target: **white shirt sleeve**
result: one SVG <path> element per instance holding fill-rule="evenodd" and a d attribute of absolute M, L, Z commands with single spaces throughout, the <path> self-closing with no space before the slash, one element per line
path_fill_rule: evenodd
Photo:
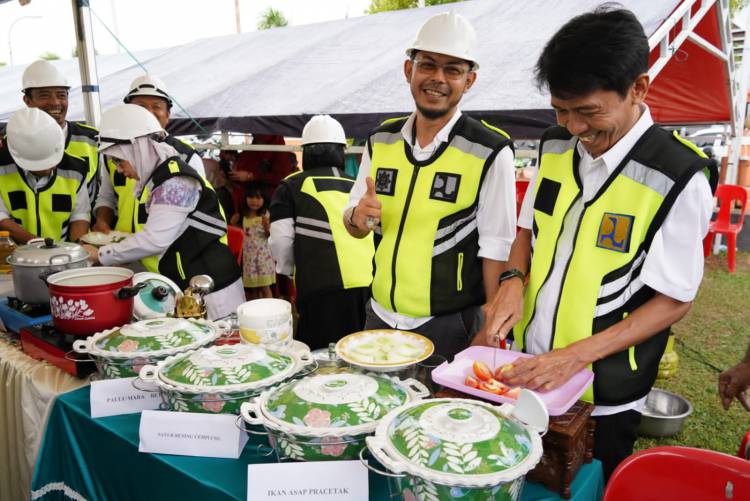
<path fill-rule="evenodd" d="M 369 153 L 369 146 L 366 144 L 362 155 L 357 178 L 350 192 L 349 202 L 347 208 L 355 207 L 358 205 L 359 201 L 364 195 L 367 189 L 366 182 L 366 178 L 370 176 L 371 164 L 371 159 Z"/>
<path fill-rule="evenodd" d="M 100 185 L 94 208 L 94 212 L 100 207 L 107 207 L 116 210 L 117 206 L 117 197 L 114 191 L 112 179 L 111 178 L 106 164 L 102 162 L 100 173 Z"/>
<path fill-rule="evenodd" d="M 190 158 L 188 162 L 187 162 L 189 166 L 193 168 L 201 177 L 206 178 L 205 169 L 201 156 L 196 151 Z"/>
<path fill-rule="evenodd" d="M 8 210 L 3 201 L 2 197 L 0 197 L 0 220 L 9 219 L 11 218 L 10 214 Z M 1 142 L 1 137 L 0 140 Z"/>
<path fill-rule="evenodd" d="M 477 224 L 479 236 L 479 257 L 500 261 L 507 261 L 516 232 L 515 183 L 514 156 L 511 147 L 505 147 L 499 153 L 490 167 L 479 193 L 477 216 Z"/>
<path fill-rule="evenodd" d="M 87 184 L 82 182 L 77 194 L 74 206 L 70 218 L 71 222 L 84 220 L 90 223 L 91 215 L 91 207 Z"/>
<path fill-rule="evenodd" d="M 535 167 L 523 200 L 518 219 L 518 226 L 524 229 L 532 229 L 533 225 L 533 215 L 534 195 L 536 180 L 538 171 Z"/>
<path fill-rule="evenodd" d="M 686 302 L 694 299 L 702 279 L 704 262 L 703 251 L 703 239 L 707 233 L 714 206 L 712 194 L 707 180 L 703 172 L 698 172 L 690 180 L 675 201 L 661 227 L 656 233 L 644 262 L 640 277 L 645 284 L 657 291 L 676 300 Z"/>
<path fill-rule="evenodd" d="M 286 218 L 271 223 L 270 228 L 269 244 L 272 255 L 276 263 L 276 272 L 283 275 L 292 276 L 294 271 L 294 249 L 295 231 L 294 220 L 291 218 Z"/>

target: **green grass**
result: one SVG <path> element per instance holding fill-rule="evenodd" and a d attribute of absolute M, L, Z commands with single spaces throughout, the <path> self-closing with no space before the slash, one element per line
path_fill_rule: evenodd
<path fill-rule="evenodd" d="M 635 445 L 636 450 L 663 445 L 681 445 L 715 450 L 735 455 L 741 439 L 750 427 L 750 412 L 746 412 L 736 400 L 727 412 L 721 406 L 717 389 L 718 373 L 701 362 L 701 358 L 724 370 L 736 364 L 743 356 L 750 340 L 750 253 L 739 253 L 737 257 L 737 270 L 732 274 L 727 273 L 727 255 L 711 256 L 707 259 L 703 282 L 697 297 L 689 314 L 672 328 L 678 340 L 676 348 L 679 358 L 679 370 L 668 380 L 657 380 L 655 386 L 674 392 L 688 399 L 693 405 L 693 413 L 687 420 L 682 432 L 674 437 L 658 439 L 639 438 Z"/>

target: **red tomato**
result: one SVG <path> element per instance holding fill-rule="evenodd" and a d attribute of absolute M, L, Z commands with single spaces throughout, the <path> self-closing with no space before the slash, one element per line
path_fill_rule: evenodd
<path fill-rule="evenodd" d="M 487 381 L 492 379 L 492 372 L 489 368 L 484 362 L 480 361 L 474 361 L 473 366 L 473 371 L 479 380 L 483 381 Z"/>
<path fill-rule="evenodd" d="M 478 388 L 479 386 L 479 382 L 476 378 L 471 375 L 467 375 L 467 376 L 464 382 L 465 385 L 472 388 Z"/>
<path fill-rule="evenodd" d="M 515 387 L 506 392 L 504 396 L 509 397 L 507 398 L 517 399 L 520 394 L 521 390 L 521 387 Z"/>
<path fill-rule="evenodd" d="M 479 388 L 485 391 L 498 395 L 502 395 L 506 393 L 510 388 L 510 387 L 492 378 L 487 381 L 483 381 L 479 383 Z"/>
<path fill-rule="evenodd" d="M 494 374 L 494 378 L 498 380 L 498 381 L 502 381 L 506 379 L 504 374 L 513 368 L 513 364 L 509 363 L 498 367 L 495 370 Z"/>

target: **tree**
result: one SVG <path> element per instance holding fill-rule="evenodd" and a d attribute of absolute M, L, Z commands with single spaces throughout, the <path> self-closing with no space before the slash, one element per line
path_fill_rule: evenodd
<path fill-rule="evenodd" d="M 288 22 L 283 13 L 279 10 L 269 7 L 266 11 L 261 14 L 258 19 L 257 30 L 264 30 L 279 27 L 283 27 L 288 25 Z"/>
<path fill-rule="evenodd" d="M 365 13 L 372 14 L 380 12 L 414 8 L 418 6 L 418 0 L 371 0 L 371 4 Z M 460 0 L 425 0 L 425 6 L 430 6 L 442 4 L 453 3 Z"/>
<path fill-rule="evenodd" d="M 8 64 L 2 61 L 0 61 L 0 67 L 6 66 Z"/>
<path fill-rule="evenodd" d="M 740 11 L 747 5 L 748 1 L 749 0 L 730 0 L 730 11 L 732 16 Z"/>
<path fill-rule="evenodd" d="M 46 52 L 39 55 L 39 58 L 42 59 L 50 61 L 53 60 L 59 60 L 60 58 L 61 57 L 56 54 L 51 52 Z"/>

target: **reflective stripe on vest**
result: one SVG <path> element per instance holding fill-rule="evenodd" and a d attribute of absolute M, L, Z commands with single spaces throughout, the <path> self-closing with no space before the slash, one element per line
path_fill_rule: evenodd
<path fill-rule="evenodd" d="M 482 180 L 495 150 L 456 134 L 436 152 L 437 158 L 430 162 L 413 162 L 407 157 L 405 141 L 400 131 L 374 133 L 370 138 L 372 164 L 371 175 L 375 180 L 378 199 L 381 203 L 381 240 L 378 244 L 375 256 L 375 274 L 372 287 L 374 300 L 387 309 L 414 317 L 420 317 L 453 312 L 482 301 L 481 262 L 478 256 L 478 233 L 476 225 L 476 207 Z"/>
<path fill-rule="evenodd" d="M 0 194 L 11 217 L 29 232 L 43 238 L 51 238 L 55 240 L 67 239 L 70 216 L 75 206 L 77 192 L 83 181 L 82 174 L 73 170 L 58 166 L 52 176 L 48 185 L 37 192 L 31 189 L 24 179 L 15 164 L 11 164 L 0 167 Z"/>
<path fill-rule="evenodd" d="M 319 190 L 316 186 L 316 180 L 331 180 L 335 182 L 346 182 L 350 186 L 354 182 L 338 177 L 310 176 L 303 181 L 301 191 L 313 198 L 322 206 L 327 216 L 326 221 L 311 218 L 298 215 L 295 219 L 295 232 L 306 237 L 315 238 L 331 241 L 334 245 L 343 288 L 368 287 L 372 281 L 372 259 L 374 252 L 373 236 L 369 234 L 366 238 L 360 239 L 352 237 L 346 229 L 341 216 L 348 203 L 349 196 L 347 191 L 341 191 L 333 189 Z M 316 256 L 308 256 L 311 262 L 303 264 L 310 267 L 315 266 Z"/>
<path fill-rule="evenodd" d="M 529 326 L 534 318 L 537 298 L 554 268 L 563 272 L 560 290 L 549 291 L 557 300 L 549 350 L 565 347 L 593 335 L 596 320 L 615 311 L 621 319 L 630 312 L 620 310 L 645 287 L 639 276 L 651 237 L 663 220 L 656 219 L 666 199 L 676 185 L 675 181 L 659 169 L 637 161 L 638 155 L 629 155 L 606 182 L 597 196 L 585 203 L 576 173 L 577 165 L 575 158 L 576 138 L 566 139 L 547 139 L 542 144 L 540 167 L 535 187 L 534 201 L 533 256 L 524 302 L 523 318 L 514 329 L 514 337 L 520 349 L 524 349 Z M 639 345 L 624 358 L 632 371 L 637 371 L 636 356 Z M 594 391 L 591 385 L 581 398 L 594 403 Z M 596 377 L 613 377 L 597 372 Z"/>

